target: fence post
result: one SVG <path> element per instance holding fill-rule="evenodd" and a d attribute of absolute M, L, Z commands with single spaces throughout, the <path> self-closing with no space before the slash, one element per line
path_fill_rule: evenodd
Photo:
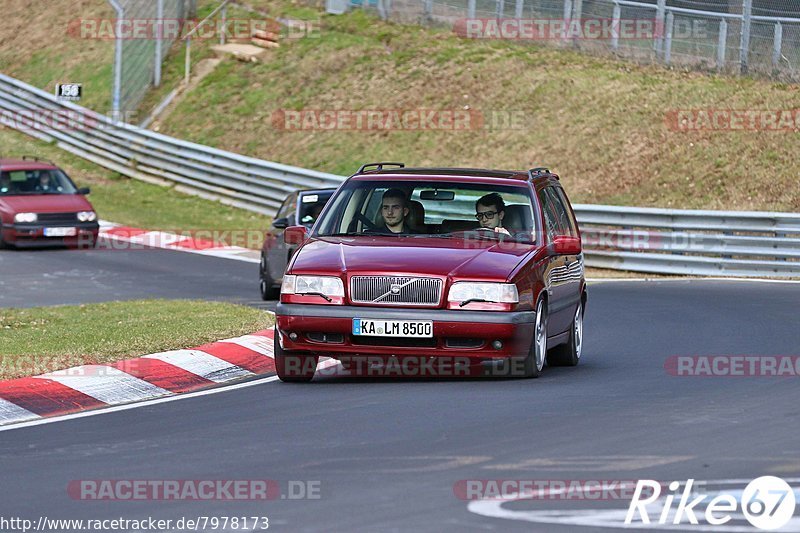
<path fill-rule="evenodd" d="M 164 0 L 157 0 L 157 20 L 156 24 L 157 32 L 155 46 L 155 53 L 154 76 L 153 83 L 155 87 L 159 87 L 161 82 L 162 72 L 162 46 L 164 34 L 164 28 L 163 24 L 164 20 Z"/>
<path fill-rule="evenodd" d="M 516 0 L 515 9 L 515 18 L 518 19 L 522 19 L 523 15 L 524 4 L 524 0 Z"/>
<path fill-rule="evenodd" d="M 502 19 L 504 15 L 504 0 L 496 0 L 496 18 L 498 19 Z"/>
<path fill-rule="evenodd" d="M 186 38 L 185 61 L 185 77 L 184 82 L 188 85 L 190 79 L 191 47 L 191 36 Z"/>
<path fill-rule="evenodd" d="M 121 109 L 122 64 L 123 56 L 122 52 L 123 42 L 121 38 L 123 20 L 125 15 L 124 8 L 119 4 L 118 0 L 108 0 L 115 11 L 117 19 L 115 23 L 115 31 L 116 35 L 115 44 L 114 75 L 114 83 L 112 97 L 112 120 L 119 120 Z"/>
<path fill-rule="evenodd" d="M 220 40 L 220 44 L 222 45 L 226 44 L 227 22 L 227 4 L 222 8 L 221 15 L 221 23 Z"/>
<path fill-rule="evenodd" d="M 669 65 L 671 61 L 671 52 L 673 32 L 674 16 L 672 12 L 669 12 L 666 17 L 666 37 L 664 45 L 664 64 Z"/>
<path fill-rule="evenodd" d="M 468 18 L 473 19 L 476 17 L 476 0 L 468 0 L 468 12 L 467 14 Z"/>
<path fill-rule="evenodd" d="M 743 0 L 742 16 L 742 20 L 739 61 L 740 61 L 740 71 L 742 74 L 746 74 L 748 69 L 748 62 L 750 38 L 752 14 L 752 0 Z"/>
<path fill-rule="evenodd" d="M 563 38 L 565 41 L 569 40 L 571 29 L 571 24 L 573 4 L 572 0 L 565 0 L 564 5 L 563 15 L 564 23 L 564 31 Z"/>
<path fill-rule="evenodd" d="M 574 0 L 573 9 L 573 16 L 572 20 L 575 20 L 577 25 L 580 26 L 582 25 L 581 19 L 582 17 L 582 0 Z M 576 32 L 573 36 L 573 43 L 576 47 L 578 44 L 578 39 L 582 32 Z M 572 21 L 569 26 L 572 27 Z"/>
<path fill-rule="evenodd" d="M 615 2 L 613 10 L 612 20 L 611 35 L 611 45 L 613 50 L 617 50 L 619 46 L 620 27 L 621 11 L 621 6 Z"/>
<path fill-rule="evenodd" d="M 717 66 L 719 69 L 723 69 L 725 65 L 726 54 L 727 38 L 727 30 L 728 24 L 725 19 L 721 19 L 719 25 L 718 45 L 717 52 Z"/>
<path fill-rule="evenodd" d="M 781 22 L 779 21 L 775 24 L 774 34 L 773 51 L 772 62 L 774 67 L 778 67 L 780 63 L 781 56 L 782 42 L 782 35 L 783 31 Z"/>
<path fill-rule="evenodd" d="M 663 45 L 665 30 L 665 22 L 666 0 L 658 0 L 657 5 L 656 18 L 655 25 L 656 23 L 654 45 L 657 57 L 661 57 L 663 50 Z"/>

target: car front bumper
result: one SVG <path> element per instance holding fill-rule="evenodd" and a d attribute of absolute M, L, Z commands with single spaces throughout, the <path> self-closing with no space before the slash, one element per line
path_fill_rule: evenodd
<path fill-rule="evenodd" d="M 341 306 L 279 303 L 276 312 L 277 338 L 285 350 L 326 356 L 338 359 L 372 356 L 406 358 L 423 357 L 440 357 L 467 358 L 473 362 L 526 356 L 531 347 L 536 317 L 534 311 L 511 312 Z M 366 337 L 352 334 L 354 318 L 384 320 L 433 321 L 433 339 L 412 339 L 397 337 Z"/>
<path fill-rule="evenodd" d="M 62 244 L 88 244 L 97 239 L 99 232 L 99 222 L 78 222 L 66 224 L 62 223 L 49 224 L 40 222 L 25 224 L 2 224 L 2 239 L 7 243 L 19 246 L 28 246 Z M 44 235 L 45 228 L 75 228 L 76 236 L 54 237 Z"/>

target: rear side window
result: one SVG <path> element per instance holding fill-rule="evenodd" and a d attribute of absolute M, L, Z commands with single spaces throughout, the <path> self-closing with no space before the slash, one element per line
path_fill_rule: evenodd
<path fill-rule="evenodd" d="M 557 219 L 557 223 L 559 228 L 559 235 L 578 237 L 577 224 L 568 205 L 568 201 L 562 188 L 558 187 L 548 187 L 546 190 L 551 197 Z"/>
<path fill-rule="evenodd" d="M 546 234 L 548 242 L 552 242 L 557 235 L 561 234 L 558 222 L 558 217 L 556 213 L 552 195 L 547 192 L 552 188 L 550 187 L 539 190 L 538 194 L 543 214 L 544 222 L 544 230 Z"/>

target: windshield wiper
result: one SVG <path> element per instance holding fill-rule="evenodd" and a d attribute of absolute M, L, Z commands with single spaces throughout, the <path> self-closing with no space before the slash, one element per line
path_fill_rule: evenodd
<path fill-rule="evenodd" d="M 319 296 L 326 300 L 328 303 L 332 302 L 332 299 L 326 295 L 320 292 L 304 292 L 300 293 L 296 293 L 294 294 L 301 295 L 306 295 Z"/>

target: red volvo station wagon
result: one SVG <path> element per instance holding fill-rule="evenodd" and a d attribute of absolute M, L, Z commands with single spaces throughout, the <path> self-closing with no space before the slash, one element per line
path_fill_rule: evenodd
<path fill-rule="evenodd" d="M 91 191 L 87 188 L 79 189 L 66 174 L 54 164 L 25 156 L 22 160 L 0 159 L 0 220 L 2 224 L 0 231 L 0 248 L 9 245 L 24 247 L 61 245 L 93 247 L 97 242 L 99 225 L 95 211 L 85 196 Z"/>
<path fill-rule="evenodd" d="M 521 171 L 440 168 L 406 168 L 401 163 L 376 163 L 363 166 L 340 186 L 329 201 L 311 231 L 305 226 L 288 227 L 283 235 L 288 243 L 300 244 L 285 272 L 276 314 L 275 357 L 278 375 L 282 381 L 311 381 L 321 355 L 340 360 L 345 368 L 410 360 L 415 364 L 444 359 L 505 376 L 538 377 L 546 364 L 576 366 L 581 358 L 586 291 L 580 234 L 572 209 L 557 175 L 544 168 Z"/>

